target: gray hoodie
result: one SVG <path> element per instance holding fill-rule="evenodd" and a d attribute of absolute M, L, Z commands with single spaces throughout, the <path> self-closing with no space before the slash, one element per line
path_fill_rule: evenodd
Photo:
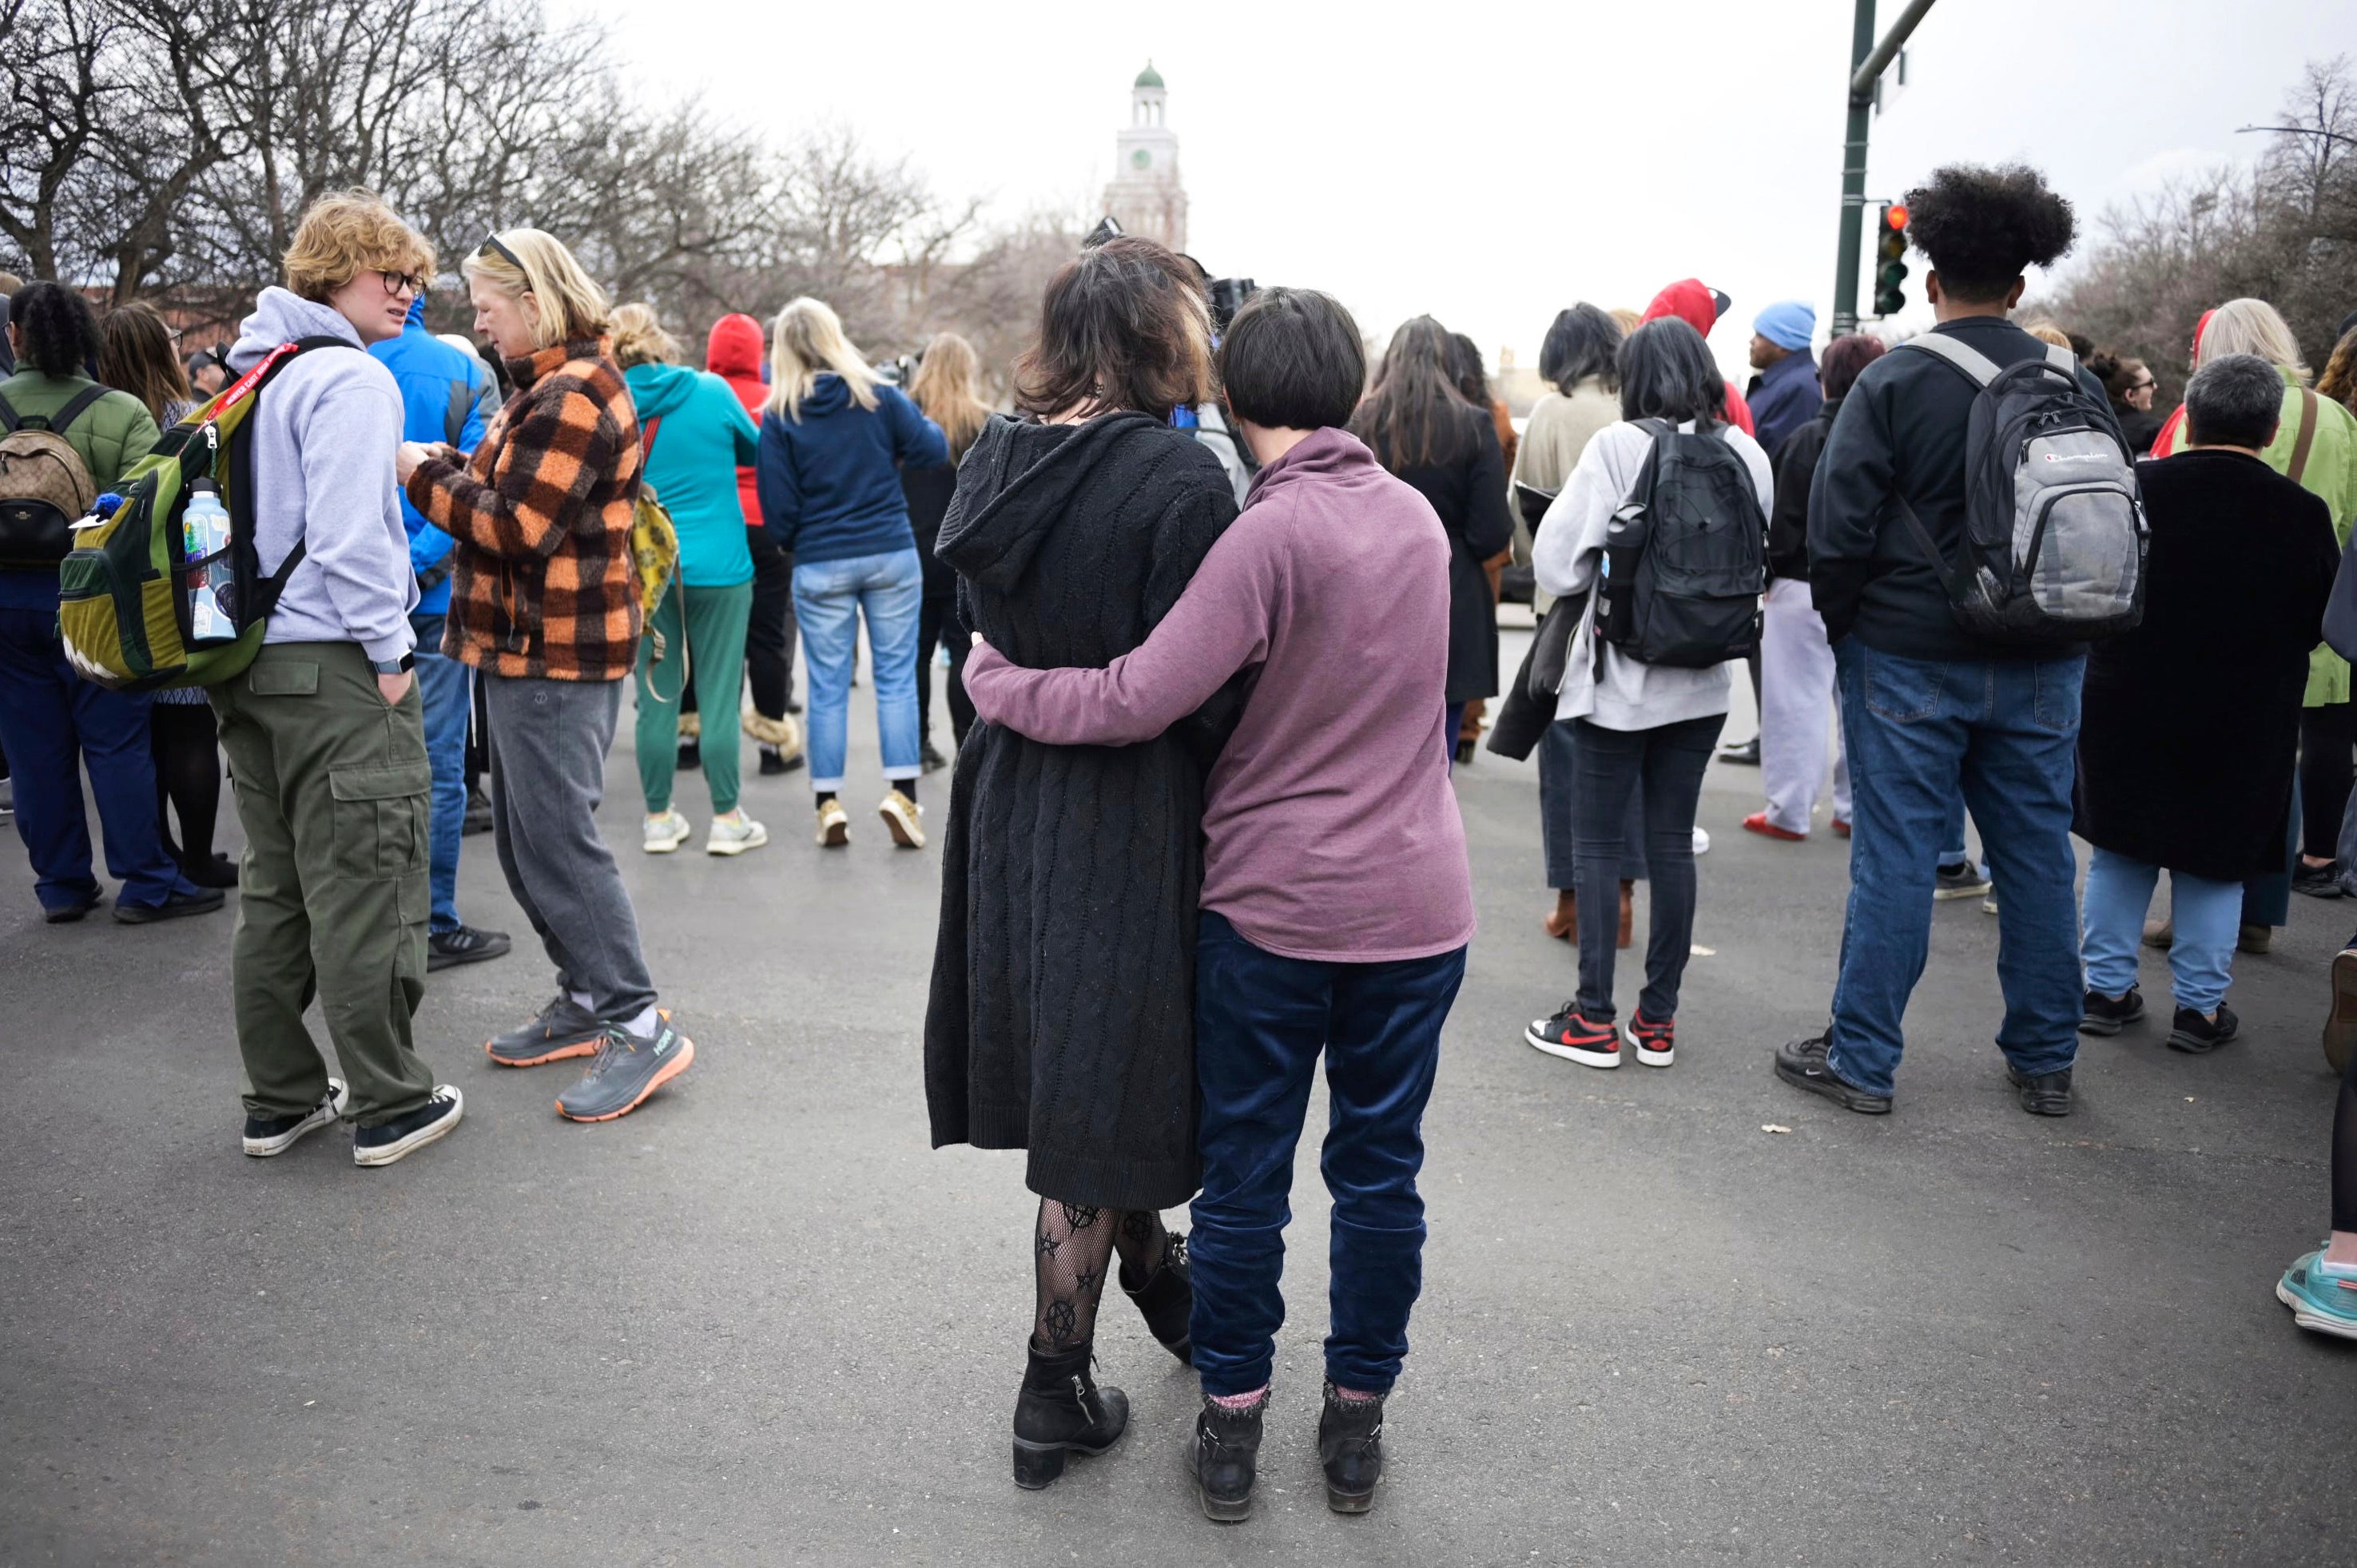
<path fill-rule="evenodd" d="M 356 641 L 373 661 L 393 661 L 415 646 L 407 616 L 419 599 L 393 476 L 405 411 L 396 382 L 382 364 L 362 349 L 351 323 L 333 308 L 274 286 L 264 289 L 228 357 L 231 371 L 241 375 L 279 344 L 307 336 L 334 336 L 352 344 L 355 352 L 324 348 L 305 353 L 279 371 L 262 396 L 251 430 L 258 556 L 264 574 L 275 571 L 299 538 L 307 542 L 307 556 L 292 575 L 264 633 L 264 642 Z"/>

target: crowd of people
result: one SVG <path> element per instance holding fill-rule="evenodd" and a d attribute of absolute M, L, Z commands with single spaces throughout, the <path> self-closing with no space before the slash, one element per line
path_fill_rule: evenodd
<path fill-rule="evenodd" d="M 249 660 L 208 684 L 126 691 L 93 678 L 59 633 L 60 564 L 0 549 L 0 743 L 45 918 L 70 923 L 102 907 L 79 777 L 87 768 L 124 923 L 237 909 L 230 972 L 249 1155 L 269 1157 L 341 1121 L 361 1166 L 388 1165 L 450 1133 L 465 1101 L 420 1055 L 412 1025 L 430 972 L 508 954 L 511 938 L 460 918 L 456 873 L 479 779 L 500 871 L 554 972 L 548 1004 L 483 1047 L 500 1068 L 587 1061 L 554 1108 L 576 1122 L 624 1117 L 693 1065 L 696 1048 L 662 996 L 598 811 L 627 688 L 649 855 L 692 843 L 677 776 L 703 772 L 710 855 L 741 857 L 770 838 L 744 807 L 739 729 L 767 776 L 806 767 L 817 846 L 850 843 L 848 714 L 866 641 L 888 839 L 923 850 L 937 668 L 954 743 L 922 1069 L 934 1144 L 1025 1150 L 1035 1294 L 1011 1431 L 1016 1483 L 1039 1488 L 1123 1436 L 1127 1401 L 1094 1375 L 1098 1304 L 1111 1277 L 1203 1387 L 1189 1466 L 1210 1519 L 1249 1517 L 1271 1387 L 1292 1165 L 1321 1056 L 1331 1103 L 1320 1165 L 1334 1207 L 1319 1452 L 1331 1508 L 1371 1509 L 1422 1269 L 1421 1120 L 1474 929 L 1471 876 L 1451 778 L 1476 739 L 1537 762 L 1550 932 L 1577 950 L 1573 993 L 1523 1037 L 1587 1068 L 1671 1067 L 1700 886 L 1697 801 L 1713 758 L 1760 767 L 1749 832 L 1785 846 L 1810 839 L 1826 790 L 1851 883 L 1825 1028 L 1771 1053 L 1777 1079 L 1857 1113 L 1889 1113 L 1937 898 L 1995 896 L 2004 1069 L 2024 1112 L 2069 1115 L 2079 1041 L 2142 1026 L 2138 945 L 2168 950 L 2173 1048 L 2207 1054 L 2236 1040 L 2231 965 L 2285 922 L 2289 896 L 2357 897 L 2357 575 L 2341 568 L 2357 508 L 2357 316 L 2315 379 L 2283 318 L 2259 299 L 2225 301 L 2199 322 L 2182 406 L 2160 417 L 2150 366 L 2014 316 L 2030 270 L 2070 249 L 2073 214 L 2032 169 L 1956 166 L 1906 198 L 1936 325 L 1910 339 L 1818 335 L 1813 306 L 1784 300 L 1753 317 L 1748 389 L 1726 379 L 1707 341 L 1733 302 L 1689 277 L 1634 312 L 1577 303 L 1545 334 L 1543 395 L 1517 431 L 1469 340 L 1420 316 L 1372 364 L 1349 311 L 1315 290 L 1269 287 L 1215 321 L 1203 268 L 1146 239 L 1100 235 L 1055 275 L 1000 413 L 971 344 L 942 333 L 901 368 L 874 365 L 820 299 L 714 324 L 699 371 L 652 305 L 615 304 L 556 235 L 496 231 L 461 261 L 474 338 L 427 328 L 433 246 L 368 192 L 321 198 L 229 344 L 183 358 L 166 316 L 42 281 L 9 288 L 0 491 L 100 516 L 219 410 L 256 398 L 223 463 L 231 522 L 278 593 Z M 2340 1071 L 2330 1240 L 2277 1283 L 2300 1326 L 2357 1339 L 2357 937 L 2334 962 L 2326 1050 Z M 1516 558 L 1527 564 L 1539 623 L 1522 669 L 1501 668 L 1497 604 Z M 1647 884 L 1642 982 L 1624 1026 L 1615 993 Z M 235 865 L 213 849 L 224 755 L 245 847 Z M 1757 693 L 1758 735 L 1722 748 L 1738 663 Z M 318 1000 L 337 1071 L 303 1021 Z"/>

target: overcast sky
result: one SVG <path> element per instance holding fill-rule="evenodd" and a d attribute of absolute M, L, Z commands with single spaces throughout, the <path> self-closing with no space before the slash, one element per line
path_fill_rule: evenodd
<path fill-rule="evenodd" d="M 1216 274 L 1329 289 L 1377 334 L 1422 311 L 1530 363 L 1554 311 L 1577 299 L 1641 307 L 1664 282 L 1695 274 L 1734 296 L 1734 317 L 1711 340 L 1730 369 L 1739 361 L 1754 312 L 1774 299 L 1803 297 L 1830 317 L 1851 0 L 1316 5 L 1277 0 L 1227 5 L 778 5 L 740 0 L 552 0 L 608 16 L 636 79 L 651 91 L 703 98 L 742 123 L 782 134 L 824 116 L 849 123 L 880 149 L 910 155 L 943 196 L 988 195 L 997 211 L 1096 206 L 1136 73 L 1150 57 L 1166 80 L 1190 208 L 1189 249 Z M 2044 169 L 2092 230 L 2103 210 L 2178 171 L 2256 150 L 2235 127 L 2271 121 L 2308 60 L 2357 52 L 2357 4 L 2334 0 L 1943 0 L 1913 36 L 1907 88 L 1889 95 L 1872 130 L 1868 196 L 1894 196 L 1940 161 L 2026 158 Z M 1881 0 L 1883 25 L 1905 7 Z"/>

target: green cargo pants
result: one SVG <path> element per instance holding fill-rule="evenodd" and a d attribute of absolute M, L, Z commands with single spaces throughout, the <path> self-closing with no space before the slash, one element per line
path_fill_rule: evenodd
<path fill-rule="evenodd" d="M 316 993 L 350 1091 L 347 1119 L 371 1127 L 424 1105 L 434 1085 L 431 1072 L 412 1048 L 412 1018 L 424 993 L 430 897 L 428 888 L 430 768 L 424 742 L 421 698 L 414 683 L 397 706 L 385 703 L 363 651 L 353 643 L 265 644 L 246 673 L 210 690 L 246 837 L 232 952 L 233 1015 L 245 1072 L 242 1091 L 247 1111 L 269 1117 L 307 1112 L 327 1093 L 327 1069 L 302 1018 Z"/>

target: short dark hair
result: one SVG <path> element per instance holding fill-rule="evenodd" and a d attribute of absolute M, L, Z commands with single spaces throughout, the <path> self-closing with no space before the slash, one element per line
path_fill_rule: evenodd
<path fill-rule="evenodd" d="M 101 337 L 96 317 L 83 295 L 50 280 L 36 280 L 10 298 L 9 319 L 19 332 L 19 359 L 38 371 L 58 377 L 88 375 L 101 350 Z"/>
<path fill-rule="evenodd" d="M 1346 308 L 1327 294 L 1307 289 L 1271 287 L 1258 290 L 1233 317 L 1218 350 L 1217 367 L 1229 408 L 1240 418 L 1266 428 L 1310 429 L 1347 425 L 1365 389 L 1365 353 L 1357 326 Z"/>
<path fill-rule="evenodd" d="M 1878 338 L 1867 334 L 1850 333 L 1831 340 L 1818 359 L 1822 395 L 1827 403 L 1846 396 L 1865 367 L 1885 352 L 1885 345 Z"/>
<path fill-rule="evenodd" d="M 1927 185 L 1909 190 L 1903 199 L 1909 216 L 1908 237 L 1929 258 L 1946 292 L 1961 302 L 1980 304 L 2000 299 L 2029 265 L 2049 266 L 2071 249 L 2075 231 L 2073 210 L 2068 201 L 2050 189 L 2039 171 L 2018 162 L 1994 167 L 1956 164 L 1935 170 Z"/>
<path fill-rule="evenodd" d="M 1617 356 L 1623 335 L 1619 324 L 1601 308 L 1584 301 L 1558 313 L 1546 334 L 1540 351 L 1539 371 L 1542 379 L 1567 395 L 1579 381 L 1591 376 L 1601 377 L 1606 391 L 1617 391 Z"/>
<path fill-rule="evenodd" d="M 1166 421 L 1174 408 L 1205 402 L 1211 394 L 1208 306 L 1192 267 L 1164 246 L 1141 237 L 1122 234 L 1083 252 L 1059 271 L 1044 293 L 1039 337 L 1016 365 L 1016 403 L 1021 411 L 1046 418 L 1077 407 L 1135 410 Z"/>
<path fill-rule="evenodd" d="M 1666 317 L 1641 325 L 1623 340 L 1618 359 L 1622 418 L 1631 421 L 1657 417 L 1675 424 L 1694 420 L 1699 423 L 1724 422 L 1726 383 L 1701 335 L 1683 318 Z"/>
<path fill-rule="evenodd" d="M 2264 359 L 2248 353 L 2224 356 L 2204 364 L 2188 382 L 2184 395 L 2189 436 L 2195 445 L 2264 448 L 2274 439 L 2281 417 L 2286 384 L 2281 371 Z"/>

